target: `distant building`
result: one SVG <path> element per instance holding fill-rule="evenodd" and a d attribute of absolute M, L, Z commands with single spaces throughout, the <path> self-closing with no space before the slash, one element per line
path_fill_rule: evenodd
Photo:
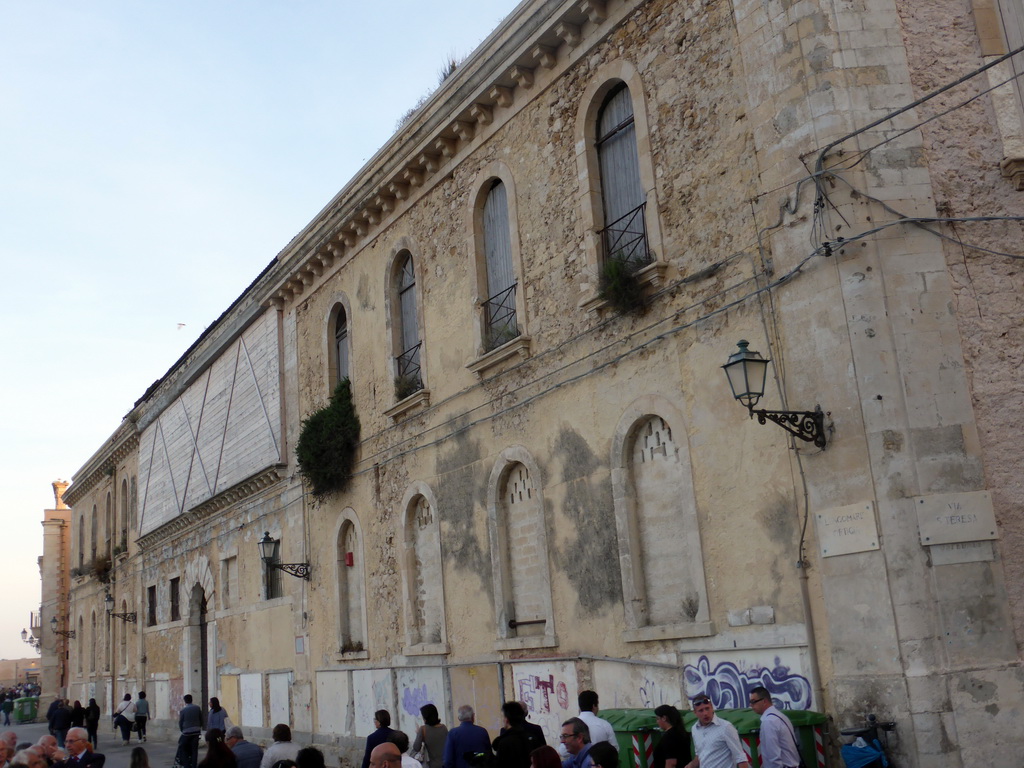
<path fill-rule="evenodd" d="M 277 721 L 351 759 L 383 707 L 411 734 L 422 703 L 434 701 L 450 725 L 459 704 L 474 704 L 480 723 L 496 730 L 503 699 L 523 699 L 553 740 L 582 687 L 599 691 L 602 706 L 653 707 L 708 690 L 719 708 L 746 706 L 748 689 L 765 684 L 783 705 L 825 711 L 843 728 L 871 713 L 897 722 L 900 765 L 1000 765 L 1024 747 L 1012 717 L 1024 704 L 1020 649 L 1024 634 L 1024 521 L 1017 435 L 1024 419 L 1021 194 L 1015 169 L 1024 161 L 1019 65 L 1003 57 L 1024 26 L 1012 3 L 905 0 L 710 3 L 667 0 L 527 0 L 512 13 L 140 400 L 107 442 L 82 466 L 64 497 L 72 507 L 70 695 L 112 697 L 145 686 L 160 725 L 174 718 L 183 692 L 219 697 L 235 722 L 262 738 Z M 295 449 L 306 419 L 325 406 L 345 378 L 362 427 L 349 486 L 315 499 L 300 475 Z M 743 412 L 720 369 L 742 340 L 772 360 L 760 408 L 820 414 L 825 450 Z"/>
<path fill-rule="evenodd" d="M 68 485 L 66 481 L 58 480 L 52 483 L 55 501 L 54 508 L 44 511 L 43 528 L 43 553 L 39 560 L 42 589 L 38 625 L 29 629 L 39 641 L 41 672 L 39 683 L 46 695 L 56 695 L 66 692 L 69 638 L 53 630 L 67 630 L 69 610 L 71 539 L 70 510 L 63 500 L 63 495 Z M 50 624 L 53 618 L 57 619 L 56 628 Z"/>

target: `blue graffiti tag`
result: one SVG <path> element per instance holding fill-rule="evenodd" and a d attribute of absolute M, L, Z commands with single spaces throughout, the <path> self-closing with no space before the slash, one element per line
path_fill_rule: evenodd
<path fill-rule="evenodd" d="M 407 688 L 403 691 L 402 704 L 403 709 L 410 715 L 414 716 L 419 716 L 421 707 L 429 703 L 433 703 L 432 699 L 429 695 L 427 685 L 425 684 L 417 687 Z"/>
<path fill-rule="evenodd" d="M 760 666 L 751 666 L 744 671 L 733 662 L 721 662 L 712 669 L 708 656 L 701 656 L 696 665 L 686 665 L 683 670 L 688 698 L 702 692 L 709 696 L 716 709 L 741 708 L 748 706 L 749 693 L 752 688 L 762 686 L 768 689 L 777 706 L 784 709 L 809 709 L 811 705 L 811 685 L 805 677 L 791 673 L 789 668 L 781 664 L 780 659 L 776 657 L 772 668 Z"/>

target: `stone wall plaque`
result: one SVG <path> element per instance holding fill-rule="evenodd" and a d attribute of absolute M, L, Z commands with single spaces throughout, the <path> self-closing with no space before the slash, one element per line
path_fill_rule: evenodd
<path fill-rule="evenodd" d="M 950 493 L 916 497 L 914 501 L 918 517 L 920 540 L 926 546 L 997 539 L 997 528 L 990 493 L 986 491 Z"/>
<path fill-rule="evenodd" d="M 928 550 L 931 557 L 932 566 L 950 565 L 990 561 L 994 560 L 994 549 L 991 541 L 974 541 L 961 543 L 932 545 Z"/>
<path fill-rule="evenodd" d="M 879 549 L 877 530 L 873 500 L 826 510 L 815 514 L 820 552 L 822 557 L 827 557 Z"/>

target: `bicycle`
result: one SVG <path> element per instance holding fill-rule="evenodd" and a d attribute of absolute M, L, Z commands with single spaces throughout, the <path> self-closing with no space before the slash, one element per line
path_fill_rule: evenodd
<path fill-rule="evenodd" d="M 853 742 L 842 745 L 839 752 L 847 768 L 887 768 L 890 764 L 886 751 L 888 744 L 888 734 L 895 730 L 896 723 L 892 721 L 879 722 L 875 714 L 868 714 L 866 718 L 866 727 L 843 729 L 839 730 L 842 736 L 853 737 Z"/>

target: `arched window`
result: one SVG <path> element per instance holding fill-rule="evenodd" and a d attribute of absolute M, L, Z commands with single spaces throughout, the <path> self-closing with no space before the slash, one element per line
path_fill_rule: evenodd
<path fill-rule="evenodd" d="M 137 485 L 137 477 L 132 475 L 130 489 L 130 526 L 132 530 L 138 530 L 138 508 Z"/>
<path fill-rule="evenodd" d="M 97 506 L 93 505 L 92 509 L 91 530 L 91 560 L 95 561 L 97 555 L 98 537 L 98 513 Z"/>
<path fill-rule="evenodd" d="M 84 515 L 79 515 L 78 546 L 78 567 L 80 570 L 84 568 L 85 552 L 85 520 Z"/>
<path fill-rule="evenodd" d="M 123 479 L 121 486 L 121 491 L 120 506 L 121 510 L 120 523 L 120 539 L 119 543 L 123 550 L 126 548 L 129 528 L 129 488 L 127 479 Z"/>
<path fill-rule="evenodd" d="M 503 451 L 491 474 L 488 490 L 489 499 L 488 522 L 492 553 L 492 564 L 499 649 L 549 647 L 555 643 L 555 633 L 544 506 L 540 488 L 539 469 L 527 451 L 520 447 L 512 447 Z"/>
<path fill-rule="evenodd" d="M 340 382 L 350 377 L 349 331 L 347 315 L 343 306 L 338 305 L 334 329 L 334 344 L 336 381 Z"/>
<path fill-rule="evenodd" d="M 337 541 L 338 600 L 340 652 L 361 652 L 366 650 L 363 597 L 363 564 L 361 548 L 357 529 L 353 521 L 347 519 L 342 522 Z"/>
<path fill-rule="evenodd" d="M 97 672 L 97 659 L 99 638 L 97 632 L 97 624 L 95 611 L 91 616 L 90 649 L 90 665 L 89 670 L 91 674 Z"/>
<path fill-rule="evenodd" d="M 394 277 L 395 316 L 394 321 L 397 332 L 396 337 L 397 347 L 395 356 L 396 366 L 396 377 L 395 382 L 397 399 L 402 399 L 424 388 L 421 363 L 422 344 L 419 329 L 416 286 L 416 276 L 413 256 L 407 251 L 402 251 L 396 259 Z"/>
<path fill-rule="evenodd" d="M 600 177 L 604 226 L 601 232 L 603 258 L 619 260 L 638 267 L 650 262 L 645 221 L 645 205 L 646 199 L 641 181 L 632 99 L 628 86 L 621 82 L 608 92 L 597 115 L 596 144 Z"/>
<path fill-rule="evenodd" d="M 76 657 L 76 668 L 79 676 L 83 675 L 83 666 L 84 656 L 83 647 L 85 643 L 84 622 L 82 616 L 78 616 L 78 624 L 76 637 L 82 639 L 82 644 L 75 644 L 71 646 L 74 650 Z"/>
<path fill-rule="evenodd" d="M 127 646 L 128 622 L 122 622 L 119 626 L 119 668 L 123 670 L 127 669 Z M 122 601 L 120 612 L 124 614 L 128 613 L 127 601 Z"/>
<path fill-rule="evenodd" d="M 404 502 L 403 551 L 402 569 L 406 611 L 406 644 L 412 648 L 430 646 L 434 649 L 446 641 L 443 588 L 443 576 L 439 526 L 436 511 L 431 501 L 433 496 L 425 484 L 417 483 L 410 489 Z"/>
<path fill-rule="evenodd" d="M 487 298 L 484 304 L 485 349 L 489 350 L 505 344 L 520 334 L 517 318 L 516 303 L 516 292 L 517 284 L 513 263 L 508 203 L 506 187 L 501 180 L 495 179 L 486 195 L 482 213 L 483 246 L 487 281 Z"/>
<path fill-rule="evenodd" d="M 667 400 L 659 396 L 645 396 L 627 408 L 616 431 L 613 450 L 613 490 L 627 635 L 628 640 L 645 640 L 656 637 L 692 637 L 709 635 L 711 628 L 699 526 L 688 447 L 682 414 Z"/>
<path fill-rule="evenodd" d="M 108 559 L 112 557 L 112 542 L 114 527 L 112 503 L 112 497 L 110 492 L 106 493 L 105 514 L 105 527 L 106 555 Z"/>

